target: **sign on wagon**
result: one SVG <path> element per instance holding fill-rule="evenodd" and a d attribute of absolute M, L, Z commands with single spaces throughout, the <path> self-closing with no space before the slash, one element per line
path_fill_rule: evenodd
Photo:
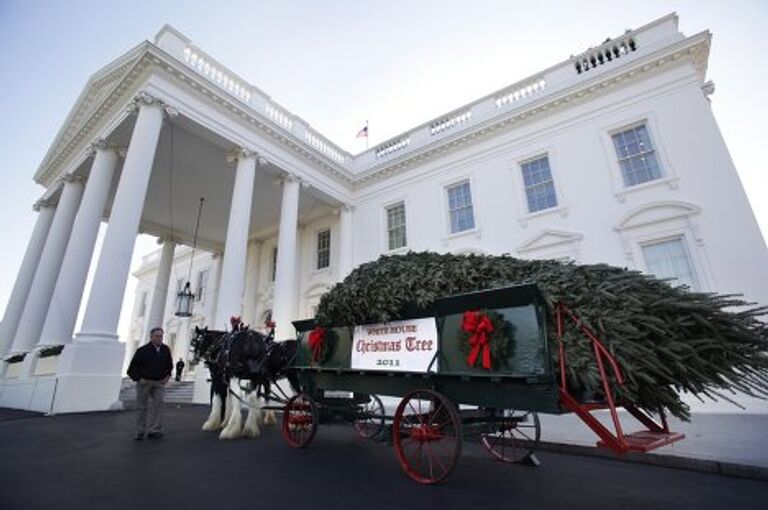
<path fill-rule="evenodd" d="M 437 370 L 437 360 L 430 366 L 438 347 L 436 322 L 434 318 L 425 318 L 390 322 L 379 324 L 356 326 L 354 330 L 352 354 L 351 359 L 351 368 L 369 370 L 426 372 L 429 367 L 431 372 Z"/>

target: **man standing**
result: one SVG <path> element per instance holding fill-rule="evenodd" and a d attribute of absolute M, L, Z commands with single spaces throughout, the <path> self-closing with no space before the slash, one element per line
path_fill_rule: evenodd
<path fill-rule="evenodd" d="M 165 386 L 169 379 L 173 368 L 173 363 L 170 349 L 163 342 L 163 328 L 155 327 L 150 332 L 150 342 L 137 349 L 130 363 L 128 370 L 128 376 L 137 383 L 137 397 L 136 404 L 138 412 L 137 416 L 135 440 L 143 440 L 145 435 L 151 439 L 159 439 L 163 437 L 162 426 L 162 411 Z"/>
<path fill-rule="evenodd" d="M 175 378 L 176 381 L 181 381 L 181 377 L 185 364 L 181 357 L 179 358 L 175 366 L 176 369 Z"/>

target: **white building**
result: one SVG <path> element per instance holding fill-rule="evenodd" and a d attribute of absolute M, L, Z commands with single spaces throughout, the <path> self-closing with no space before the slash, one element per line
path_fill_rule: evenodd
<path fill-rule="evenodd" d="M 140 231 L 163 238 L 163 255 L 150 255 L 137 275 L 141 279 L 128 353 L 151 326 L 164 324 L 175 337 L 175 357 L 184 355 L 190 327 L 196 322 L 220 328 L 234 314 L 256 325 L 271 311 L 279 339 L 292 336 L 290 320 L 311 316 L 321 295 L 355 266 L 385 253 L 425 250 L 513 254 L 523 257 L 569 257 L 579 262 L 604 262 L 677 278 L 699 290 L 743 293 L 750 300 L 768 304 L 768 253 L 709 105 L 714 86 L 705 77 L 711 37 L 707 31 L 687 37 L 678 31 L 675 14 L 606 41 L 568 60 L 436 118 L 356 156 L 347 153 L 168 26 L 97 73 L 90 80 L 34 177 L 46 190 L 37 206 L 41 211 L 0 330 L 0 354 L 4 354 L 0 405 L 63 412 L 107 408 L 116 400 L 125 350 L 116 333 L 135 237 Z M 189 249 L 174 254 L 173 247 L 192 244 L 199 196 L 207 199 L 197 247 L 210 253 L 195 260 L 192 276 L 193 291 L 200 271 L 204 297 L 191 320 L 170 319 L 178 280 L 187 280 Z M 97 228 L 101 219 L 109 222 L 80 332 L 73 331 Z M 65 345 L 61 355 L 40 357 L 50 345 Z"/>

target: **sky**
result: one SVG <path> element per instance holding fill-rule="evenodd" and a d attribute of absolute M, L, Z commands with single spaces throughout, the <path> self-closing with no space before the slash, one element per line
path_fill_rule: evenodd
<path fill-rule="evenodd" d="M 343 148 L 355 154 L 366 148 L 355 136 L 368 120 L 372 146 L 437 116 L 551 66 L 619 34 L 675 11 L 680 17 L 680 31 L 689 36 L 708 29 L 714 35 L 707 74 L 717 87 L 711 105 L 764 236 L 768 233 L 768 202 L 762 196 L 767 189 L 765 140 L 768 129 L 768 114 L 760 94 L 768 88 L 768 1 L 612 1 L 423 0 L 365 0 L 202 1 L 134 0 L 129 2 L 0 0 L 0 191 L 0 229 L 6 242 L 0 254 L 0 311 L 4 311 L 36 218 L 31 206 L 45 191 L 31 179 L 90 76 L 147 38 L 151 39 L 166 22 L 191 38 L 195 44 Z M 125 335 L 135 285 L 131 276 L 119 331 Z M 136 244 L 134 270 L 143 254 L 157 246 L 143 235 Z"/>

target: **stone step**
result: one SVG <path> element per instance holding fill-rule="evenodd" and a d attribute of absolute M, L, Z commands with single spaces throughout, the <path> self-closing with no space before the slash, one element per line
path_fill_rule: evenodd
<path fill-rule="evenodd" d="M 164 402 L 169 403 L 192 403 L 194 391 L 194 381 L 179 381 L 171 380 L 166 387 L 164 398 Z M 136 397 L 136 383 L 128 378 L 124 378 L 122 382 L 119 400 L 123 403 L 124 408 L 134 408 Z"/>

